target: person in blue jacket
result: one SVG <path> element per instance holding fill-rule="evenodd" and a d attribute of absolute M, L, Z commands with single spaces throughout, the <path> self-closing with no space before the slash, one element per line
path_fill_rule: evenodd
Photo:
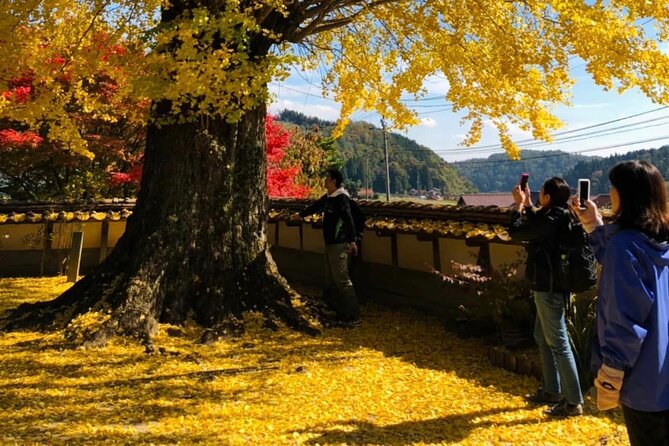
<path fill-rule="evenodd" d="M 604 225 L 593 201 L 586 201 L 585 210 L 577 210 L 578 215 L 589 234 L 589 241 L 602 268 L 598 292 L 597 313 L 597 340 L 592 364 L 599 370 L 595 381 L 598 409 L 603 410 L 615 408 L 621 403 L 631 445 L 669 445 L 669 212 L 665 182 L 657 168 L 644 161 L 627 161 L 615 165 L 609 173 L 611 205 L 614 216 L 613 224 Z M 576 211 L 577 202 L 571 205 Z"/>
<path fill-rule="evenodd" d="M 529 186 L 522 191 L 519 184 L 512 191 L 515 201 L 515 207 L 512 213 L 509 234 L 513 240 L 526 242 L 527 254 L 525 276 L 533 292 L 536 311 L 534 337 L 540 352 L 542 371 L 542 386 L 533 393 L 526 396 L 526 400 L 533 404 L 547 404 L 552 406 L 545 411 L 547 415 L 555 417 L 581 416 L 583 400 L 575 358 L 571 346 L 565 319 L 565 302 L 571 290 L 562 289 L 556 277 L 556 271 L 560 256 L 558 248 L 560 228 L 566 226 L 571 220 L 569 209 L 570 187 L 562 178 L 554 177 L 544 182 L 539 195 L 540 209 L 535 209 L 532 204 Z"/>

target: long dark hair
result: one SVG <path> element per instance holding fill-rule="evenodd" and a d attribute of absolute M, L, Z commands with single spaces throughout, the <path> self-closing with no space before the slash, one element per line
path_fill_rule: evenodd
<path fill-rule="evenodd" d="M 610 184 L 615 187 L 620 197 L 620 205 L 615 216 L 615 222 L 623 229 L 635 229 L 641 231 L 650 237 L 659 241 L 665 241 L 669 233 L 669 213 L 667 203 L 667 193 L 664 180 L 658 169 L 653 165 L 645 161 L 634 160 L 622 162 L 613 167 L 609 173 Z"/>
<path fill-rule="evenodd" d="M 567 208 L 570 195 L 570 189 L 565 180 L 559 177 L 552 177 L 545 181 L 543 185 L 543 193 L 549 195 L 551 200 L 551 206 L 555 206 L 563 208 Z"/>

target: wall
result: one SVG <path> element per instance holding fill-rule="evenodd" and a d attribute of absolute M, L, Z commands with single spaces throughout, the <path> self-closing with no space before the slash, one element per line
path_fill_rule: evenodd
<path fill-rule="evenodd" d="M 469 264 L 473 263 L 486 264 L 495 269 L 524 257 L 523 247 L 511 244 L 474 242 L 465 239 L 365 230 L 361 251 L 352 268 L 352 275 L 361 297 L 404 306 L 410 306 L 454 318 L 460 316 L 461 306 L 470 307 L 481 304 L 476 298 L 460 288 L 444 286 L 439 277 L 430 272 L 436 270 L 451 274 L 453 262 Z M 47 224 L 0 224 L 0 276 L 34 276 L 64 273 L 73 231 L 84 231 L 84 242 L 81 266 L 81 274 L 88 273 L 115 245 L 125 227 L 125 221 L 106 221 L 104 222 L 52 223 L 50 248 L 44 233 L 49 231 Z M 308 224 L 293 226 L 281 221 L 268 223 L 267 233 L 274 257 L 282 273 L 289 279 L 321 287 L 324 281 L 323 243 L 321 229 Z"/>
<path fill-rule="evenodd" d="M 64 274 L 72 238 L 72 233 L 76 231 L 83 231 L 84 235 L 80 273 L 84 274 L 88 272 L 104 258 L 115 245 L 125 229 L 125 221 L 115 221 L 107 222 L 89 221 L 91 222 L 47 223 L 33 224 L 29 223 L 13 224 L 0 224 L 0 276 L 4 277 L 15 276 L 32 276 Z M 103 243 L 103 229 L 105 225 L 107 230 L 106 243 Z"/>

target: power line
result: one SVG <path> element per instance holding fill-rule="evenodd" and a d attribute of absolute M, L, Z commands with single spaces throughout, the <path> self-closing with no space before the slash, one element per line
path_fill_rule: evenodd
<path fill-rule="evenodd" d="M 510 163 L 518 163 L 530 161 L 532 160 L 556 157 L 572 155 L 581 155 L 585 153 L 595 152 L 633 145 L 669 139 L 669 135 L 666 136 L 635 141 L 595 148 L 581 150 L 574 152 L 569 152 L 531 157 L 518 160 L 505 159 L 501 160 L 492 160 L 450 161 L 452 162 L 447 161 L 448 164 L 487 164 Z"/>
<path fill-rule="evenodd" d="M 649 128 L 667 125 L 666 121 L 659 124 L 650 125 L 639 127 L 640 125 L 669 119 L 669 115 L 624 125 L 619 127 L 599 130 L 578 135 L 572 135 L 555 139 L 550 143 L 542 141 L 532 140 L 532 142 L 522 143 L 518 141 L 517 145 L 522 148 L 534 148 L 547 146 L 560 143 L 568 143 L 597 138 L 617 134 L 633 132 Z M 444 154 L 461 153 L 470 153 L 491 152 L 503 149 L 499 144 L 487 149 L 480 148 L 440 149 L 435 149 L 435 152 Z"/>
<path fill-rule="evenodd" d="M 280 83 L 270 82 L 270 84 L 281 88 L 303 94 L 307 96 L 316 97 L 334 102 L 338 102 L 331 98 L 325 96 L 313 94 L 309 92 L 286 86 Z M 430 97 L 413 99 L 400 99 L 400 102 L 420 102 L 427 101 L 444 100 L 446 96 L 434 96 Z M 444 104 L 424 105 L 407 105 L 413 107 L 439 107 L 450 106 L 454 105 L 450 102 L 445 102 Z M 300 75 L 300 76 L 305 82 L 311 86 L 315 87 L 319 87 L 318 85 L 311 82 Z"/>
<path fill-rule="evenodd" d="M 661 120 L 669 119 L 669 115 L 651 120 L 648 120 L 637 123 L 631 124 L 615 129 L 609 129 L 592 132 L 581 135 L 573 135 L 554 141 L 557 142 L 572 142 L 585 140 L 617 134 L 633 132 L 649 128 L 665 126 L 668 123 L 664 122 L 640 127 L 636 127 L 641 124 Z M 523 147 L 531 147 L 544 146 L 548 143 L 536 143 L 538 144 L 527 145 Z M 626 128 L 628 127 L 635 127 L 637 128 Z"/>
<path fill-rule="evenodd" d="M 626 116 L 592 125 L 554 133 L 553 136 L 558 136 L 557 137 L 582 131 L 600 127 L 614 123 L 619 122 L 652 113 L 669 108 L 669 106 L 663 106 L 658 108 L 644 112 Z M 466 151 L 470 151 L 482 149 L 501 149 L 501 145 L 497 144 L 490 144 L 487 145 L 469 148 L 446 149 L 442 149 L 439 151 L 446 153 L 460 153 Z M 533 138 L 529 138 L 515 142 L 518 145 L 538 142 Z"/>

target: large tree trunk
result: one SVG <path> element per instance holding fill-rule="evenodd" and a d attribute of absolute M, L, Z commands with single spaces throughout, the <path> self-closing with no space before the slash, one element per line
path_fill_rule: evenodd
<path fill-rule="evenodd" d="M 128 219 L 126 231 L 109 257 L 95 270 L 54 301 L 22 306 L 6 315 L 2 325 L 7 328 L 25 328 L 62 327 L 79 314 L 89 311 L 112 315 L 91 336 L 90 342 L 100 343 L 116 333 L 138 337 L 148 342 L 159 321 L 177 323 L 191 316 L 203 326 L 216 328 L 207 333 L 223 331 L 246 310 L 263 311 L 269 324 L 280 319 L 295 328 L 314 331 L 294 309 L 290 300 L 296 294 L 278 272 L 269 252 L 266 239 L 267 199 L 266 193 L 265 108 L 263 104 L 248 112 L 235 124 L 205 116 L 181 124 L 149 125 L 140 193 L 132 216 Z M 271 43 L 263 36 L 255 36 L 248 47 L 249 61 L 262 60 L 267 56 Z M 162 21 L 168 23 L 196 5 L 188 0 L 174 0 L 170 8 L 163 10 Z M 163 101 L 154 110 L 155 123 L 166 117 L 178 122 L 170 103 Z M 216 15 L 226 4 L 214 1 L 202 3 Z M 203 42 L 203 52 L 224 45 L 226 41 Z M 193 118 L 197 111 L 182 109 L 183 117 Z"/>
<path fill-rule="evenodd" d="M 91 274 L 85 277 L 54 301 L 21 306 L 5 317 L 5 328 L 61 327 L 77 315 L 87 311 L 111 311 L 112 318 L 88 341 L 104 342 L 110 334 L 119 333 L 149 340 L 157 321 L 179 323 L 191 315 L 199 323 L 207 327 L 224 327 L 246 310 L 262 311 L 269 321 L 282 320 L 292 327 L 309 330 L 309 326 L 292 307 L 291 298 L 295 294 L 278 272 L 269 252 L 266 239 L 267 199 L 266 193 L 265 106 L 260 106 L 244 116 L 237 124 L 227 124 L 219 120 L 149 127 L 142 184 L 136 206 L 127 223 L 126 231 L 109 257 Z"/>

